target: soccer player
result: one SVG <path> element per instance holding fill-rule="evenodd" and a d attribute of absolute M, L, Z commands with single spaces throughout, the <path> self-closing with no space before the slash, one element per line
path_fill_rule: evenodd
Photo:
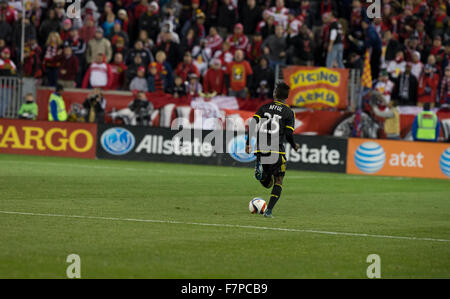
<path fill-rule="evenodd" d="M 286 83 L 279 83 L 276 87 L 273 94 L 274 102 L 262 106 L 254 116 L 249 125 L 249 135 L 247 139 L 246 151 L 249 155 L 252 151 L 250 140 L 256 135 L 256 148 L 254 152 L 257 157 L 255 171 L 255 177 L 264 187 L 269 189 L 273 186 L 269 203 L 263 217 L 273 218 L 272 211 L 275 205 L 281 196 L 283 180 L 285 175 L 286 167 L 285 147 L 284 146 L 285 141 L 289 142 L 293 149 L 298 150 L 300 146 L 294 142 L 293 134 L 295 121 L 295 114 L 285 102 L 289 96 L 290 88 Z"/>

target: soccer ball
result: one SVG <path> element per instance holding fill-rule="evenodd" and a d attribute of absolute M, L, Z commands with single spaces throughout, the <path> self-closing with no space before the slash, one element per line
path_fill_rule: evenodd
<path fill-rule="evenodd" d="M 259 198 L 255 198 L 251 200 L 249 204 L 249 211 L 253 214 L 264 214 L 265 211 L 267 206 L 265 201 L 263 199 Z"/>

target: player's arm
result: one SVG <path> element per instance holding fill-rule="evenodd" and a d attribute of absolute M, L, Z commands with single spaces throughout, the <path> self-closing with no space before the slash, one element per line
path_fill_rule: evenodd
<path fill-rule="evenodd" d="M 295 143 L 294 138 L 294 133 L 293 135 L 295 128 L 294 129 L 295 121 L 295 115 L 293 111 L 292 110 L 286 122 L 286 131 L 285 129 L 286 140 L 296 152 L 300 148 L 299 144 Z"/>

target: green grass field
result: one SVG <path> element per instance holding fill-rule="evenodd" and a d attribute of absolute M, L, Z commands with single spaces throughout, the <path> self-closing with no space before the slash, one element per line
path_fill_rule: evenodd
<path fill-rule="evenodd" d="M 134 162 L 0 155 L 0 278 L 66 278 L 67 255 L 74 253 L 81 256 L 81 278 L 366 278 L 367 256 L 375 253 L 381 257 L 381 278 L 450 278 L 450 181 L 440 180 L 353 176 L 339 174 L 287 171 L 282 197 L 274 210 L 274 220 L 248 213 L 248 202 L 256 195 L 267 200 L 271 190 L 263 189 L 253 177 L 253 169 Z"/>

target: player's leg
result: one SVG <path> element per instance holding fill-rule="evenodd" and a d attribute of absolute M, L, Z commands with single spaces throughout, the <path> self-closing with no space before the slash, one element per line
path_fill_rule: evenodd
<path fill-rule="evenodd" d="M 277 166 L 277 171 L 275 172 L 274 179 L 274 184 L 271 195 L 269 203 L 264 215 L 266 217 L 272 218 L 272 211 L 281 196 L 283 181 L 285 175 L 286 167 L 286 162 L 285 158 L 281 154 L 280 159 L 280 160 Z"/>
<path fill-rule="evenodd" d="M 263 168 L 263 175 L 261 181 L 260 179 L 260 184 L 261 182 L 262 186 L 268 189 L 272 187 L 274 183 L 274 177 L 270 171 L 264 170 L 264 166 Z"/>
<path fill-rule="evenodd" d="M 284 176 L 275 176 L 274 179 L 274 186 L 273 186 L 271 195 L 269 203 L 267 208 L 264 214 L 265 217 L 273 217 L 272 215 L 272 211 L 281 196 L 283 180 Z"/>
<path fill-rule="evenodd" d="M 261 159 L 260 154 L 256 154 L 255 171 L 255 178 L 259 181 L 261 181 L 263 178 L 263 167 L 261 163 Z"/>

